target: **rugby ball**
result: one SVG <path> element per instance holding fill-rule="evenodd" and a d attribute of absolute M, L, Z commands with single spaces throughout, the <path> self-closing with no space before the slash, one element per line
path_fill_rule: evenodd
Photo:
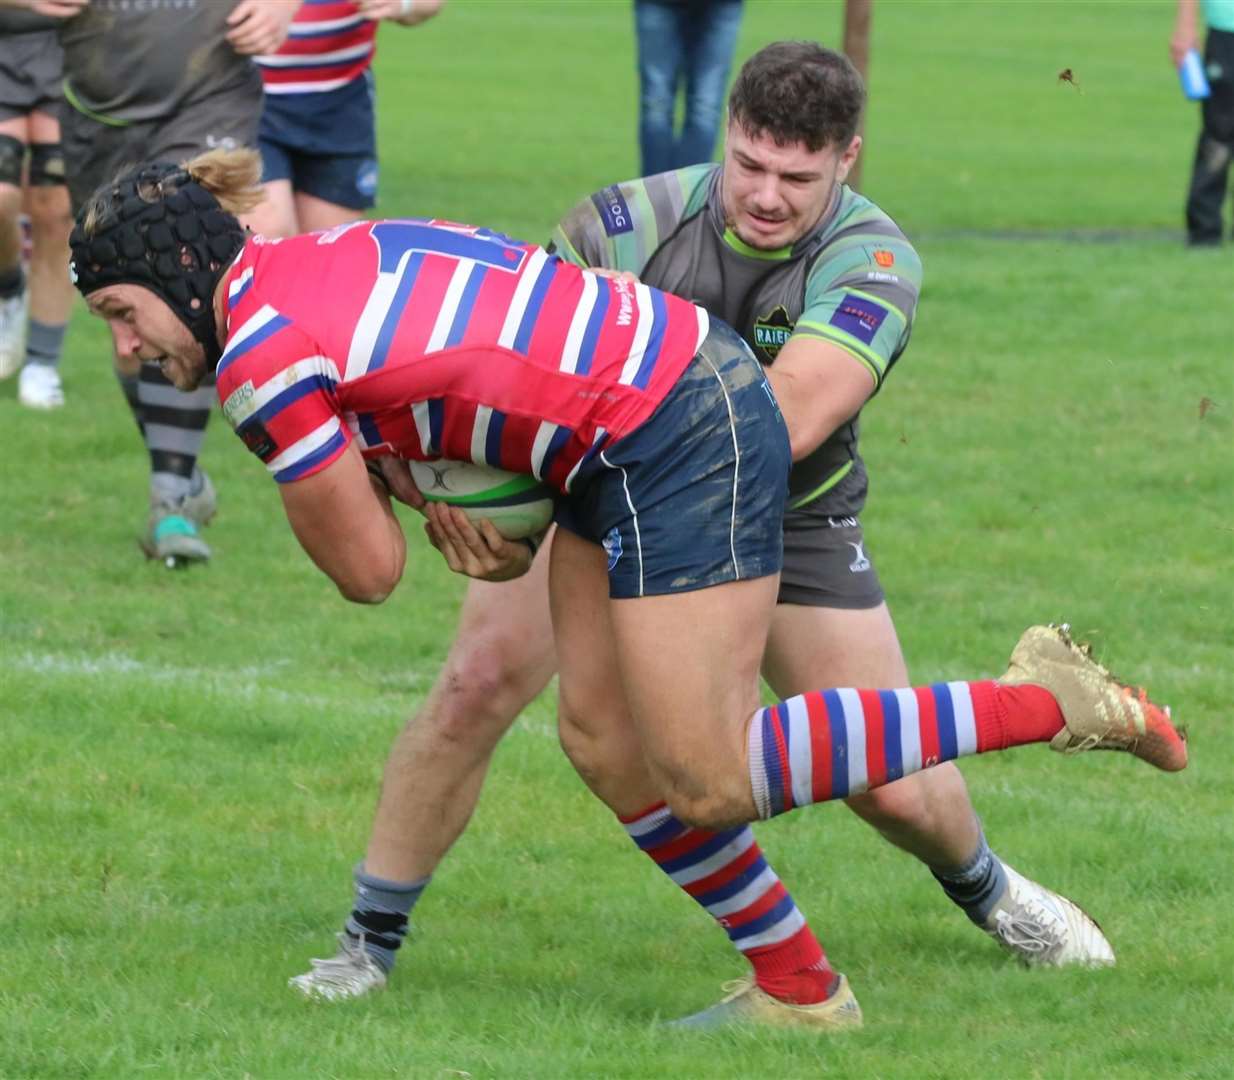
<path fill-rule="evenodd" d="M 552 489 L 531 476 L 463 461 L 440 459 L 433 461 L 409 461 L 411 476 L 426 500 L 447 503 L 461 508 L 471 520 L 488 519 L 506 539 L 519 539 L 536 535 L 546 529 L 552 518 L 554 502 Z"/>

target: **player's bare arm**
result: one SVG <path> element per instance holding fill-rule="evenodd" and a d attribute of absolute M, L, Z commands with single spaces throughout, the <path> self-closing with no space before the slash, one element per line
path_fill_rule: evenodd
<path fill-rule="evenodd" d="M 316 565 L 333 581 L 346 599 L 359 603 L 380 603 L 390 594 L 402 576 L 406 554 L 404 534 L 382 485 L 370 478 L 358 448 L 353 444 L 336 460 L 316 474 L 278 486 L 289 522 L 300 544 Z"/>
<path fill-rule="evenodd" d="M 361 15 L 373 21 L 386 20 L 405 26 L 414 26 L 424 22 L 436 15 L 444 5 L 445 0 L 356 0 L 356 5 Z"/>
<path fill-rule="evenodd" d="M 46 17 L 68 19 L 78 14 L 89 4 L 91 0 L 0 0 L 0 8 L 10 8 L 28 10 Z"/>
<path fill-rule="evenodd" d="M 257 55 L 275 52 L 284 42 L 294 16 L 303 0 L 239 0 L 227 21 L 229 28 L 226 38 L 236 52 L 242 55 Z"/>
<path fill-rule="evenodd" d="M 793 460 L 798 461 L 820 446 L 838 427 L 857 413 L 876 388 L 873 376 L 865 365 L 840 346 L 818 339 L 798 335 L 789 340 L 767 372 L 788 429 Z"/>

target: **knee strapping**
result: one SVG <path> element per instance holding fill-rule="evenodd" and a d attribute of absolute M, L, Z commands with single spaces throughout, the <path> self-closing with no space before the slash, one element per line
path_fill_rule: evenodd
<path fill-rule="evenodd" d="M 20 188 L 22 180 L 22 170 L 26 149 L 26 145 L 21 140 L 9 135 L 0 134 L 0 183 L 9 184 Z"/>
<path fill-rule="evenodd" d="M 62 144 L 57 143 L 33 143 L 30 147 L 29 186 L 34 187 L 44 187 L 66 184 L 66 168 Z"/>

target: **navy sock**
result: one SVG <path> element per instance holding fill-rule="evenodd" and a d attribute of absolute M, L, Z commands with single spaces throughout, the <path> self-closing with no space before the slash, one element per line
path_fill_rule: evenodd
<path fill-rule="evenodd" d="M 397 952 L 408 932 L 409 914 L 432 877 L 427 877 L 411 882 L 395 882 L 368 874 L 361 863 L 355 867 L 354 876 L 356 889 L 353 909 L 345 925 L 346 932 L 353 938 L 364 937 L 364 948 L 387 974 L 394 965 Z"/>
<path fill-rule="evenodd" d="M 950 899 L 963 909 L 970 919 L 978 925 L 983 925 L 997 902 L 1007 887 L 1007 877 L 1002 863 L 990 848 L 982 831 L 977 850 L 970 860 L 956 868 L 932 868 L 932 872 Z"/>

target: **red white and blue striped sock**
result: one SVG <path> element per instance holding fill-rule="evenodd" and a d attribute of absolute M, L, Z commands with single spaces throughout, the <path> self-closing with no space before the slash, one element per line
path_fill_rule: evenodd
<path fill-rule="evenodd" d="M 859 794 L 942 762 L 968 755 L 1050 740 L 1064 725 L 1056 699 L 1046 689 L 1029 684 L 1007 686 L 992 681 L 939 683 L 926 687 L 892 690 L 829 689 L 797 696 L 755 712 L 748 733 L 748 759 L 755 803 L 760 817 L 768 818 L 800 806 Z"/>
<path fill-rule="evenodd" d="M 633 841 L 678 885 L 712 915 L 753 966 L 757 985 L 773 996 L 801 1005 L 824 1001 L 833 991 L 837 977 L 803 915 L 767 861 L 748 826 L 719 832 L 689 827 L 675 818 L 663 802 L 621 822 Z"/>

